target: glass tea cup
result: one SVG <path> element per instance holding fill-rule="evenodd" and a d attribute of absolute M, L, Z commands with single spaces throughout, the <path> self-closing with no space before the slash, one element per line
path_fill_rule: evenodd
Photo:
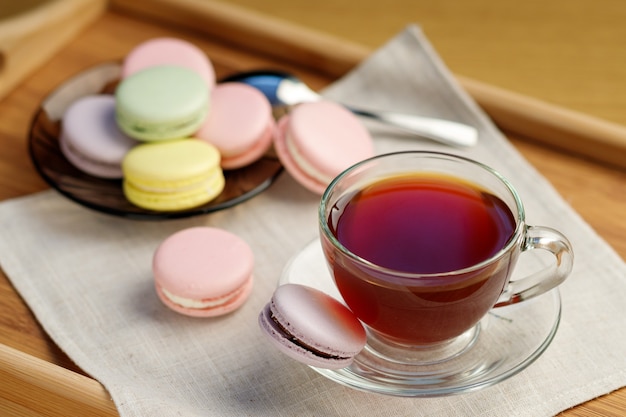
<path fill-rule="evenodd" d="M 381 155 L 361 162 L 349 168 L 332 181 L 323 195 L 319 207 L 320 237 L 323 253 L 337 287 L 346 304 L 367 327 L 371 346 L 394 355 L 399 351 L 440 351 L 440 356 L 429 356 L 430 360 L 443 360 L 445 356 L 457 354 L 468 346 L 476 335 L 477 324 L 491 309 L 523 302 L 551 290 L 563 282 L 571 271 L 573 264 L 572 248 L 566 237 L 552 228 L 526 225 L 523 205 L 517 192 L 505 178 L 493 169 L 473 160 L 445 153 L 411 151 Z M 526 277 L 511 280 L 520 253 L 541 249 L 553 255 L 553 263 Z"/>

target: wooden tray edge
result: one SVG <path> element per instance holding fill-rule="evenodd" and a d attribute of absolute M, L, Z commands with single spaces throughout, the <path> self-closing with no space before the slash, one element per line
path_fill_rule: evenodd
<path fill-rule="evenodd" d="M 569 110 L 467 78 L 457 76 L 457 80 L 503 130 L 544 141 L 549 137 L 564 137 L 569 143 L 554 139 L 552 145 L 606 162 L 626 167 L 626 128 L 622 126 Z M 71 415 L 118 416 L 117 411 L 106 389 L 97 381 L 4 345 L 0 344 L 0 378 L 25 389 L 6 390 L 0 391 L 0 413 L 12 414 L 17 410 L 29 415 L 49 415 L 53 412 Z M 258 15 L 261 24 L 244 27 L 253 14 L 239 20 L 239 10 L 226 5 L 226 11 L 217 6 L 228 17 L 224 26 L 238 34 L 231 39 L 236 43 L 243 38 L 248 42 L 250 31 L 270 32 L 267 36 L 289 44 L 306 56 L 322 56 L 310 62 L 311 68 L 340 76 L 364 59 L 370 51 L 366 48 L 284 23 Z M 171 7 L 174 2 L 182 6 L 199 2 L 187 0 L 170 0 L 147 2 L 143 0 L 110 0 L 110 6 L 119 11 L 135 14 L 133 10 L 125 8 L 127 4 L 150 4 L 154 15 L 141 15 L 145 18 L 161 20 L 167 24 L 184 25 L 179 16 L 159 7 Z M 307 54 L 306 46 L 316 50 L 320 49 L 316 40 L 324 39 L 323 43 L 332 42 L 335 47 Z M 211 14 L 210 6 L 218 3 L 211 0 L 203 0 L 207 8 L 200 14 L 201 18 L 219 19 Z M 274 54 L 279 53 L 278 58 L 290 61 L 289 49 L 271 48 Z M 601 150 L 597 155 L 585 154 L 597 147 L 599 142 Z M 214 36 L 206 25 L 191 29 L 204 30 L 209 35 Z M 246 48 L 255 49 L 254 43 L 245 43 Z M 307 41 L 299 44 L 298 35 Z M 262 52 L 267 48 L 259 46 L 257 51 Z M 333 56 L 338 50 L 341 57 Z"/>
<path fill-rule="evenodd" d="M 138 17 L 202 33 L 235 45 L 240 48 L 262 53 L 285 62 L 295 63 L 338 78 L 354 67 L 371 53 L 370 49 L 357 44 L 236 6 L 213 0 L 110 0 L 112 9 Z M 516 93 L 465 77 L 456 76 L 458 82 L 487 113 L 498 126 L 505 132 L 620 168 L 626 169 L 626 126 L 620 125 Z"/>
<path fill-rule="evenodd" d="M 117 410 L 109 395 L 102 385 L 95 380 L 7 346 L 0 343 L 0 378 L 3 382 L 0 386 L 0 415 L 79 415 L 102 416 L 118 416 Z"/>
<path fill-rule="evenodd" d="M 0 100 L 37 68 L 48 60 L 83 29 L 96 20 L 106 9 L 107 4 L 106 0 L 59 0 L 36 8 L 29 12 L 3 22 L 0 32 Z"/>

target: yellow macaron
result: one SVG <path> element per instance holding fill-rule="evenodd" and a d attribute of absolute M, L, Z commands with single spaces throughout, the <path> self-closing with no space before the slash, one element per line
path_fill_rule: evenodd
<path fill-rule="evenodd" d="M 122 166 L 124 175 L 123 188 L 125 196 L 131 203 L 146 209 L 158 211 L 180 211 L 204 204 L 216 198 L 224 190 L 225 180 L 220 164 L 220 152 L 212 145 L 194 138 L 187 138 L 175 140 L 141 144 L 132 149 L 125 157 Z"/>

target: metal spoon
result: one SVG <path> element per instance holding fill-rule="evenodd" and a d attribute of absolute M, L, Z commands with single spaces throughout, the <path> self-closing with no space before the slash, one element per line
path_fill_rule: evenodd
<path fill-rule="evenodd" d="M 469 147 L 477 144 L 478 134 L 475 128 L 464 124 L 441 119 L 422 117 L 414 115 L 361 109 L 350 106 L 346 106 L 349 110 L 358 115 L 371 118 L 408 132 L 416 134 L 448 145 Z M 258 70 L 233 74 L 221 80 L 223 82 L 231 81 L 242 82 L 257 88 L 268 98 L 272 105 L 293 105 L 305 102 L 317 101 L 323 98 L 299 79 L 289 73 L 273 70 Z"/>

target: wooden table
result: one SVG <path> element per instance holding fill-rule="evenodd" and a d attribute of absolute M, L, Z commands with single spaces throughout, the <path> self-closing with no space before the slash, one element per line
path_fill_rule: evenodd
<path fill-rule="evenodd" d="M 382 2 L 362 0 L 355 9 L 353 1 L 321 0 L 305 3 L 282 0 L 232 0 L 237 3 L 304 26 L 345 38 L 371 48 L 378 47 L 410 22 L 418 22 L 455 74 L 460 74 L 615 122 L 626 125 L 626 31 L 626 3 L 619 0 L 566 0 L 518 2 L 491 0 L 458 1 L 450 0 L 429 1 L 393 0 Z M 45 190 L 47 186 L 34 170 L 27 155 L 26 140 L 31 117 L 45 95 L 67 77 L 100 62 L 119 59 L 135 44 L 152 37 L 166 35 L 183 37 L 200 46 L 212 58 L 219 76 L 238 70 L 280 66 L 299 75 L 315 87 L 322 87 L 333 80 L 334 76 L 220 42 L 204 34 L 142 19 L 114 9 L 105 13 L 0 101 L 0 199 L 7 199 Z M 80 370 L 50 340 L 0 270 L 0 415 L 117 415 L 104 389 Z M 541 138 L 522 138 L 512 132 L 511 139 L 520 152 L 552 182 L 565 198 L 622 256 L 626 258 L 626 169 L 612 166 L 545 145 Z M 567 416 L 624 415 L 626 408 L 626 388 L 562 413 Z"/>

